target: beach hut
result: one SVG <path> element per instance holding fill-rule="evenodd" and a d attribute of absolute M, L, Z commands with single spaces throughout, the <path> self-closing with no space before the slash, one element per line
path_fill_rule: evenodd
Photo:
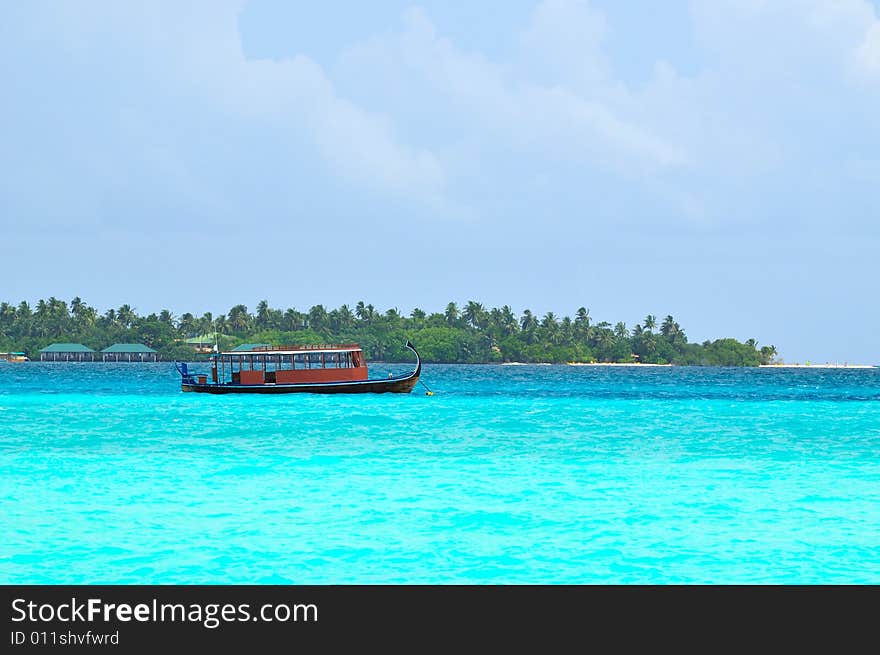
<path fill-rule="evenodd" d="M 94 355 L 95 351 L 81 344 L 73 343 L 54 343 L 39 351 L 41 361 L 94 361 Z"/>
<path fill-rule="evenodd" d="M 117 343 L 101 351 L 103 361 L 110 361 L 117 362 L 121 361 L 130 362 L 154 362 L 158 361 L 158 356 L 157 351 L 143 344 Z"/>

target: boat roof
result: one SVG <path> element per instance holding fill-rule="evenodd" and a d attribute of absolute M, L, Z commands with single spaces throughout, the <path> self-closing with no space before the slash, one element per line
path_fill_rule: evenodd
<path fill-rule="evenodd" d="M 225 351 L 220 354 L 227 355 L 264 355 L 268 354 L 275 355 L 285 355 L 319 353 L 334 353 L 362 351 L 360 344 L 321 344 L 319 345 L 283 345 L 279 346 L 263 345 L 255 345 L 255 347 L 249 350 L 242 350 L 236 349 L 232 351 Z"/>

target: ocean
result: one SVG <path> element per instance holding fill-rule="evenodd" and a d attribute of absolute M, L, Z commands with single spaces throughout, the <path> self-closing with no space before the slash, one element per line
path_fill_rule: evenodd
<path fill-rule="evenodd" d="M 320 396 L 217 396 L 181 393 L 173 364 L 28 364 L 0 366 L 0 583 L 222 584 L 227 583 L 880 583 L 880 370 L 656 368 L 425 365 L 422 379 L 436 394 L 428 397 L 420 384 L 412 395 Z M 381 377 L 410 367 L 374 364 L 370 372 Z"/>

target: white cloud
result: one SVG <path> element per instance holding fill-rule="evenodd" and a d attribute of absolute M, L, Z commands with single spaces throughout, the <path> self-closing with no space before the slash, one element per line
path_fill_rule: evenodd
<path fill-rule="evenodd" d="M 580 86 L 533 81 L 525 70 L 489 60 L 481 53 L 468 53 L 437 33 L 432 23 L 421 9 L 407 11 L 404 30 L 401 34 L 375 38 L 351 48 L 343 56 L 343 67 L 368 75 L 382 69 L 378 76 L 389 78 L 414 78 L 421 84 L 426 84 L 439 101 L 466 116 L 466 121 L 473 130 L 490 135 L 511 150 L 577 161 L 588 161 L 603 167 L 622 171 L 633 165 L 674 166 L 684 162 L 687 156 L 680 147 L 625 116 L 600 98 L 606 93 L 594 87 L 605 68 L 598 43 L 604 28 L 585 2 L 563 2 L 553 0 L 539 6 L 534 23 L 524 39 L 529 57 L 540 60 L 546 55 L 554 60 L 563 77 L 570 73 L 561 69 L 573 56 L 579 63 L 577 79 Z M 570 52 L 585 42 L 575 37 L 585 22 L 590 23 L 595 42 L 586 46 L 587 52 Z M 559 32 L 562 41 L 554 41 L 554 30 Z M 566 11 L 572 12 L 571 21 L 566 20 Z"/>
<path fill-rule="evenodd" d="M 544 0 L 536 5 L 531 24 L 522 37 L 524 61 L 537 62 L 537 66 L 553 80 L 583 88 L 608 81 L 611 76 L 611 67 L 603 49 L 609 30 L 607 19 L 586 0 Z"/>
<path fill-rule="evenodd" d="M 466 49 L 439 31 L 425 12 L 417 8 L 407 11 L 401 28 L 349 47 L 332 73 L 302 54 L 278 61 L 247 59 L 238 32 L 239 3 L 121 5 L 117 3 L 61 4 L 53 11 L 35 8 L 33 20 L 43 26 L 43 39 L 70 53 L 97 51 L 122 58 L 119 74 L 107 83 L 156 96 L 156 122 L 174 123 L 180 111 L 220 113 L 234 127 L 260 126 L 275 137 L 291 162 L 306 159 L 347 184 L 438 213 L 470 214 L 460 206 L 469 202 L 476 213 L 491 211 L 491 196 L 481 194 L 485 186 L 514 198 L 540 170 L 548 195 L 562 187 L 599 186 L 613 180 L 625 197 L 613 210 L 638 216 L 655 214 L 654 200 L 669 221 L 705 225 L 763 220 L 771 215 L 765 196 L 774 182 L 787 180 L 790 188 L 805 180 L 847 175 L 839 163 L 871 154 L 843 151 L 878 147 L 874 124 L 845 116 L 846 108 L 876 107 L 861 81 L 880 79 L 880 22 L 873 6 L 864 0 L 720 0 L 690 4 L 700 61 L 692 76 L 659 59 L 647 83 L 629 86 L 616 77 L 607 42 L 612 34 L 626 40 L 625 25 L 614 25 L 587 0 L 546 0 L 536 3 L 528 24 L 511 40 L 518 49 L 504 59 Z M 189 144 L 160 134 L 145 149 L 130 148 L 130 155 L 164 171 L 215 204 L 223 203 L 184 156 Z M 131 145 L 138 138 L 149 140 L 150 120 L 141 120 Z M 577 200 L 586 205 L 593 199 L 585 192 Z M 782 191 L 772 197 L 783 206 Z"/>
<path fill-rule="evenodd" d="M 857 61 L 858 65 L 863 72 L 880 80 L 880 21 L 875 20 L 866 33 L 863 41 L 857 51 Z"/>
<path fill-rule="evenodd" d="M 203 106 L 213 112 L 225 112 L 236 121 L 259 121 L 271 124 L 275 130 L 295 135 L 318 155 L 332 174 L 367 189 L 412 202 L 447 210 L 446 177 L 440 160 L 428 149 L 409 146 L 397 138 L 389 118 L 369 111 L 340 95 L 322 67 L 304 55 L 277 61 L 246 59 L 237 27 L 241 1 L 184 5 L 172 1 L 120 6 L 117 2 L 92 3 L 80 8 L 78 3 L 62 4 L 52 13 L 35 8 L 33 22 L 43 25 L 43 37 L 74 53 L 105 50 L 109 56 L 122 56 L 140 69 L 126 70 L 127 78 L 108 80 L 111 85 L 130 86 L 138 93 L 148 84 L 167 120 L 173 121 L 185 102 L 190 108 Z M 290 155 L 298 158 L 304 154 L 301 147 Z"/>

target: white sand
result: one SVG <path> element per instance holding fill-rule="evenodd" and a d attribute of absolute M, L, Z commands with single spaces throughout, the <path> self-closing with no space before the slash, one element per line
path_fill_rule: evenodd
<path fill-rule="evenodd" d="M 611 363 L 597 362 L 591 363 L 569 362 L 568 366 L 585 366 L 608 367 L 670 367 L 674 365 L 670 364 L 664 364 L 642 363 L 635 362 L 625 363 Z"/>
<path fill-rule="evenodd" d="M 837 363 L 825 363 L 823 364 L 776 364 L 760 365 L 761 368 L 802 368 L 825 369 L 841 369 L 845 368 L 850 369 L 871 369 L 876 367 L 872 365 Z"/>

